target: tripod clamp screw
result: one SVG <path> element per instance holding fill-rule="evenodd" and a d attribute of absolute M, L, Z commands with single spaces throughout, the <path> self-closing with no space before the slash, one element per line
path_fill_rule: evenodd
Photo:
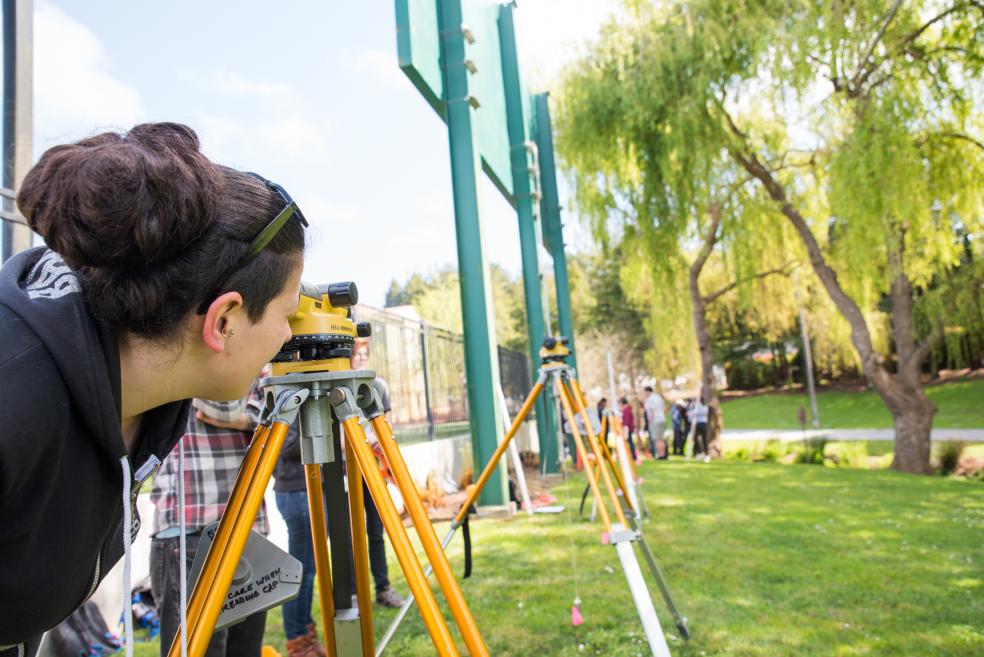
<path fill-rule="evenodd" d="M 334 387 L 329 394 L 329 402 L 334 409 L 336 415 L 340 421 L 345 421 L 352 417 L 358 417 L 359 413 L 359 409 L 352 391 L 346 387 Z"/>
<path fill-rule="evenodd" d="M 273 409 L 265 419 L 265 422 L 272 423 L 278 421 L 288 425 L 293 425 L 297 417 L 298 411 L 311 393 L 307 388 L 298 390 L 287 390 L 282 392 L 276 399 Z"/>

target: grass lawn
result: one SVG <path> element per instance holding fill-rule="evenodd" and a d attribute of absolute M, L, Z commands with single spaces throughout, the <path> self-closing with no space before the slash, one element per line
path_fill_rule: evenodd
<path fill-rule="evenodd" d="M 799 429 L 796 410 L 800 406 L 810 409 L 807 394 L 776 393 L 729 400 L 722 406 L 726 429 Z M 891 417 L 883 402 L 874 391 L 854 392 L 827 391 L 818 393 L 817 398 L 822 428 L 892 428 Z M 937 428 L 984 428 L 984 379 L 948 383 L 929 387 L 926 392 L 939 408 L 932 425 Z"/>
<path fill-rule="evenodd" d="M 682 643 L 652 582 L 654 600 L 675 656 L 845 656 L 907 655 L 959 657 L 984 654 L 984 488 L 978 483 L 935 477 L 918 477 L 892 472 L 765 464 L 723 463 L 702 464 L 675 462 L 643 466 L 645 497 L 653 517 L 643 529 L 661 564 L 679 608 L 689 617 L 693 640 Z M 461 585 L 493 655 L 549 657 L 575 655 L 640 656 L 649 654 L 613 547 L 600 545 L 600 526 L 563 514 L 474 522 L 472 528 L 475 556 L 475 574 Z M 411 613 L 387 653 L 402 656 L 434 655 L 434 650 L 417 612 Z M 575 510 L 584 482 L 581 475 L 554 490 L 560 502 Z M 575 575 L 586 624 L 575 630 L 569 622 Z M 278 610 L 269 615 L 267 642 L 284 650 Z M 462 557 L 460 535 L 449 548 L 453 568 L 460 573 Z M 377 637 L 395 612 L 376 609 Z M 399 589 L 407 591 L 393 557 L 389 566 Z M 137 655 L 156 655 L 156 643 L 139 645 Z"/>

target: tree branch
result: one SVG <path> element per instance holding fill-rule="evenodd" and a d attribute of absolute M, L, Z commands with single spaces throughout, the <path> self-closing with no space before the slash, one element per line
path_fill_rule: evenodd
<path fill-rule="evenodd" d="M 887 28 L 897 14 L 902 2 L 896 1 L 878 32 L 866 50 L 855 75 L 850 79 L 845 81 L 837 77 L 831 79 L 835 92 L 846 94 L 850 98 L 857 98 L 865 95 L 873 89 L 893 77 L 890 71 L 879 77 L 876 82 L 865 89 L 864 85 L 885 60 L 875 61 L 872 56 L 877 45 L 882 39 Z M 979 6 L 977 2 L 958 2 L 941 13 L 930 19 L 918 28 L 904 37 L 898 47 L 897 54 L 909 54 L 917 58 L 921 58 L 926 54 L 915 52 L 910 48 L 915 40 L 919 38 L 927 29 L 947 16 L 971 4 Z"/>
<path fill-rule="evenodd" d="M 755 280 L 765 278 L 771 275 L 780 274 L 788 276 L 791 272 L 799 263 L 795 260 L 791 260 L 781 267 L 762 272 L 736 280 L 732 282 L 713 293 L 703 297 L 705 304 L 709 304 L 715 301 L 722 296 L 742 284 Z"/>
<path fill-rule="evenodd" d="M 852 78 L 848 86 L 852 90 L 858 90 L 877 67 L 878 65 L 868 66 L 868 61 L 871 57 L 877 45 L 883 37 L 889 25 L 894 19 L 904 0 L 896 0 L 888 15 L 866 50 L 858 65 L 858 70 Z"/>
<path fill-rule="evenodd" d="M 710 206 L 709 211 L 711 218 L 711 222 L 704 239 L 704 243 L 700 251 L 691 266 L 691 276 L 696 277 L 701 272 L 715 245 L 717 240 L 717 232 L 721 222 L 721 215 L 720 208 L 717 202 L 712 202 Z"/>
<path fill-rule="evenodd" d="M 912 43 L 930 27 L 950 14 L 966 6 L 966 3 L 960 3 L 958 2 L 940 14 L 932 18 L 907 36 L 901 43 L 900 51 L 905 52 Z"/>
<path fill-rule="evenodd" d="M 939 135 L 944 138 L 963 140 L 968 142 L 974 145 L 983 151 L 984 151 L 984 143 L 966 134 L 955 132 L 946 132 Z"/>
<path fill-rule="evenodd" d="M 891 394 L 896 386 L 884 366 L 882 357 L 874 348 L 870 332 L 861 309 L 841 286 L 834 271 L 827 262 L 819 245 L 806 220 L 788 199 L 784 189 L 750 149 L 747 140 L 723 106 L 717 106 L 731 131 L 737 138 L 737 142 L 727 145 L 730 154 L 749 173 L 761 182 L 769 195 L 779 206 L 781 211 L 793 225 L 807 250 L 813 268 L 837 308 L 850 325 L 852 341 L 861 359 L 865 373 L 882 394 Z"/>

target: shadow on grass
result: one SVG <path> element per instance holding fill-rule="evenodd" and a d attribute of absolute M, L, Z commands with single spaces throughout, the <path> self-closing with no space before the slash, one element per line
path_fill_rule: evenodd
<path fill-rule="evenodd" d="M 680 609 L 688 617 L 694 637 L 690 643 L 680 642 L 655 584 L 650 581 L 655 605 L 675 656 L 727 655 L 736 657 L 893 655 L 967 656 L 984 654 L 984 496 L 979 484 L 898 473 L 765 464 L 673 462 L 642 466 L 643 491 L 652 516 L 643 530 L 657 557 Z M 553 491 L 572 513 L 474 522 L 473 527 L 475 574 L 460 583 L 492 655 L 550 657 L 582 654 L 632 657 L 649 654 L 615 551 L 600 542 L 601 527 L 575 515 L 584 477 L 579 475 Z M 402 656 L 433 656 L 434 650 L 417 612 L 411 612 L 387 653 Z M 283 650 L 279 613 L 270 613 L 267 641 Z M 585 624 L 575 630 L 570 623 L 570 605 L 576 593 L 581 599 Z M 460 537 L 448 548 L 452 565 L 460 574 L 462 555 Z M 378 637 L 396 612 L 374 609 Z M 402 592 L 407 590 L 391 553 L 390 575 Z"/>

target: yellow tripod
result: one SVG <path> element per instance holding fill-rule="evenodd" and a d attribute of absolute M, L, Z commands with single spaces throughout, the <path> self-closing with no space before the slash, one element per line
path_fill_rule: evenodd
<path fill-rule="evenodd" d="M 488 651 L 434 531 L 396 442 L 373 383 L 375 376 L 370 370 L 348 370 L 354 338 L 369 336 L 369 324 L 354 325 L 348 309 L 358 301 L 354 283 L 344 283 L 321 287 L 303 285 L 300 307 L 290 320 L 294 336 L 274 361 L 274 376 L 263 380 L 268 404 L 263 420 L 257 428 L 187 606 L 187 657 L 203 657 L 222 611 L 252 526 L 288 429 L 300 416 L 302 459 L 305 469 L 326 651 L 331 657 L 372 657 L 374 650 L 367 543 L 363 507 L 363 480 L 374 501 L 413 596 L 419 600 L 422 619 L 440 657 L 455 657 L 459 654 L 378 467 L 360 420 L 363 415 L 371 423 L 418 535 L 470 656 L 488 656 Z M 339 522 L 346 514 L 344 483 L 341 474 L 341 430 L 348 467 L 348 527 Z M 357 610 L 348 609 L 349 589 L 353 570 L 358 602 Z M 348 543 L 338 537 L 350 529 L 352 538 L 351 571 L 340 567 L 348 564 Z M 183 649 L 180 633 L 171 645 L 168 657 L 181 657 Z M 328 525 L 332 525 L 333 540 L 329 559 Z M 326 525 L 325 486 L 329 495 Z"/>
<path fill-rule="evenodd" d="M 688 640 L 690 635 L 685 618 L 678 613 L 665 581 L 637 524 L 640 515 L 634 505 L 625 480 L 606 445 L 594 434 L 586 409 L 586 401 L 572 370 L 565 360 L 570 354 L 565 337 L 547 337 L 540 351 L 541 367 L 536 381 L 509 429 L 456 514 L 441 545 L 445 548 L 465 519 L 538 397 L 551 379 L 569 425 L 576 450 L 581 458 L 592 493 L 605 529 L 603 541 L 616 546 L 653 655 L 659 657 L 669 657 L 669 651 L 631 545 L 638 542 L 683 638 Z M 381 640 L 377 657 L 395 633 L 414 601 L 412 594 L 407 599 Z M 617 521 L 612 522 L 601 492 L 602 482 Z M 587 433 L 587 447 L 576 423 L 575 413 L 579 413 Z M 618 437 L 622 436 L 620 424 L 616 424 Z M 620 453 L 627 455 L 624 445 L 620 445 Z M 592 466 L 589 452 L 596 465 Z"/>

